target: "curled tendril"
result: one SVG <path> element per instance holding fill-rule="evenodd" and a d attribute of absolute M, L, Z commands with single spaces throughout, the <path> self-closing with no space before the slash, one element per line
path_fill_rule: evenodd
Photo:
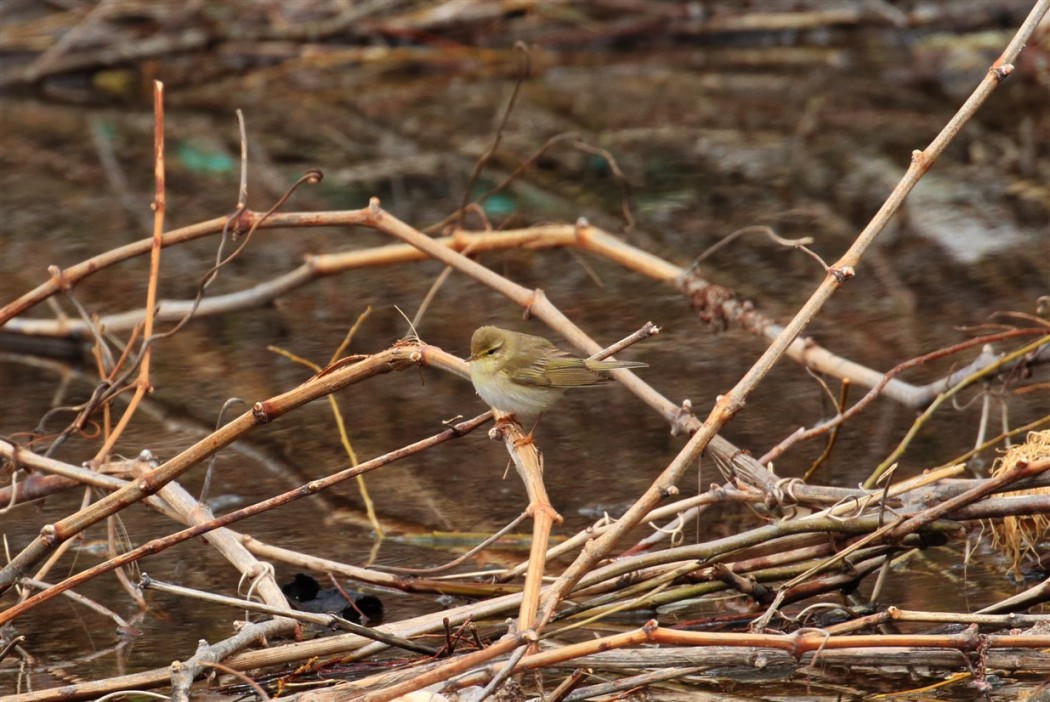
<path fill-rule="evenodd" d="M 804 481 L 797 477 L 783 478 L 776 481 L 771 492 L 771 496 L 775 502 L 776 506 L 785 512 L 785 519 L 792 519 L 797 513 L 796 506 L 799 502 L 799 499 L 795 492 L 798 487 L 805 485 Z"/>
<path fill-rule="evenodd" d="M 675 521 L 670 527 L 662 527 L 650 521 L 649 526 L 659 533 L 670 536 L 670 542 L 672 546 L 680 545 L 684 540 L 684 528 L 685 522 L 682 514 L 680 512 L 676 517 Z"/>
<path fill-rule="evenodd" d="M 246 600 L 250 601 L 258 584 L 266 577 L 275 579 L 275 568 L 273 563 L 263 561 L 258 563 L 251 569 L 243 573 L 238 583 L 237 592 L 240 593 L 245 580 L 250 578 L 250 584 L 248 589 L 244 596 Z"/>

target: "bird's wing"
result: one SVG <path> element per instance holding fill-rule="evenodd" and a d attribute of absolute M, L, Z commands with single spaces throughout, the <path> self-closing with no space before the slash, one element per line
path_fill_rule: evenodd
<path fill-rule="evenodd" d="M 646 363 L 619 361 L 593 361 L 574 357 L 559 349 L 552 347 L 547 355 L 539 361 L 516 363 L 510 361 L 504 370 L 512 381 L 523 385 L 562 388 L 582 387 L 598 385 L 611 380 L 604 372 L 612 369 L 646 367 Z"/>
<path fill-rule="evenodd" d="M 502 370 L 511 381 L 522 385 L 550 387 L 552 384 L 545 375 L 549 361 L 569 356 L 565 352 L 559 349 L 542 337 L 532 337 L 528 340 L 533 343 L 533 347 L 521 350 L 534 353 L 522 353 L 508 357 Z"/>
<path fill-rule="evenodd" d="M 542 364 L 538 364 L 521 380 L 514 378 L 516 382 L 560 388 L 581 387 L 596 385 L 612 379 L 608 376 L 598 373 L 591 369 L 583 359 L 575 358 L 564 355 L 560 355 L 543 360 Z"/>
<path fill-rule="evenodd" d="M 583 387 L 601 384 L 613 380 L 610 376 L 592 370 L 583 359 L 574 359 L 554 362 L 548 366 L 546 374 L 552 385 L 558 387 Z"/>

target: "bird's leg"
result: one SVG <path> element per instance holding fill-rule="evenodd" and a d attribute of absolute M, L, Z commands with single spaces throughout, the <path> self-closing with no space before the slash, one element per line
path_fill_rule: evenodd
<path fill-rule="evenodd" d="M 522 438 L 515 440 L 515 446 L 520 448 L 521 447 L 533 443 L 533 435 L 535 430 L 538 426 L 541 415 L 537 415 L 536 419 L 528 433 Z"/>
<path fill-rule="evenodd" d="M 514 414 L 497 410 L 495 413 L 495 420 L 497 428 L 510 423 L 517 424 L 524 432 L 524 427 Z M 526 435 L 514 440 L 514 445 L 519 448 L 527 445 L 533 443 L 533 434 L 539 423 L 541 415 L 537 415 L 537 417 L 531 428 Z"/>
<path fill-rule="evenodd" d="M 495 422 L 497 426 L 512 423 L 518 423 L 513 413 L 507 413 L 500 410 L 494 410 Z"/>

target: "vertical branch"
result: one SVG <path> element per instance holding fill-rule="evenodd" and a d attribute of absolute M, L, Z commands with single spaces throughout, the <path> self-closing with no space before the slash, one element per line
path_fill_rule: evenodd
<path fill-rule="evenodd" d="M 118 423 L 94 458 L 93 463 L 97 465 L 105 460 L 128 424 L 142 398 L 151 388 L 149 376 L 151 357 L 151 346 L 159 278 L 160 256 L 163 243 L 164 221 L 166 205 L 165 187 L 163 82 L 154 81 L 154 101 L 155 123 L 154 137 L 155 159 L 155 196 L 152 205 L 154 220 L 149 275 L 143 332 L 143 351 L 135 393 Z"/>
<path fill-rule="evenodd" d="M 148 286 L 144 325 L 144 344 L 143 359 L 140 371 L 140 388 L 148 390 L 149 380 L 149 370 L 151 358 L 151 339 L 153 332 L 154 315 L 159 277 L 160 258 L 166 208 L 166 194 L 164 140 L 164 125 L 163 82 L 154 81 L 154 101 L 155 123 L 154 139 L 155 159 L 155 197 L 152 206 L 154 213 L 154 221 Z"/>
<path fill-rule="evenodd" d="M 141 378 L 148 382 L 150 354 L 149 340 L 153 333 L 153 311 L 156 304 L 156 287 L 161 274 L 161 249 L 164 232 L 164 215 L 167 204 L 165 193 L 164 170 L 164 83 L 153 80 L 153 175 L 155 182 L 153 200 L 153 246 L 149 254 L 149 285 L 146 291 L 146 320 L 142 331 L 146 347 L 143 351 Z"/>
<path fill-rule="evenodd" d="M 522 633 L 535 628 L 546 561 L 546 554 L 553 525 L 561 522 L 562 518 L 551 504 L 543 482 L 543 471 L 541 454 L 530 436 L 525 436 L 519 424 L 501 419 L 502 414 L 497 412 L 497 425 L 490 433 L 490 437 L 500 437 L 504 440 L 509 454 L 525 486 L 529 499 L 528 511 L 533 519 L 532 539 L 523 595 L 519 610 L 518 632 Z"/>

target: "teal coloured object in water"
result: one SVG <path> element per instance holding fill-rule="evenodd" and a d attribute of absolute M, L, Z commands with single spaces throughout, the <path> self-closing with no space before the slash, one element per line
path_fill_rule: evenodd
<path fill-rule="evenodd" d="M 217 151 L 208 151 L 186 142 L 181 142 L 177 147 L 176 152 L 179 159 L 190 171 L 199 172 L 224 173 L 234 170 L 236 164 L 235 160 L 226 153 Z"/>
<path fill-rule="evenodd" d="M 494 194 L 485 200 L 483 206 L 485 213 L 489 216 L 504 216 L 512 214 L 516 210 L 516 205 L 512 197 L 501 194 Z"/>

